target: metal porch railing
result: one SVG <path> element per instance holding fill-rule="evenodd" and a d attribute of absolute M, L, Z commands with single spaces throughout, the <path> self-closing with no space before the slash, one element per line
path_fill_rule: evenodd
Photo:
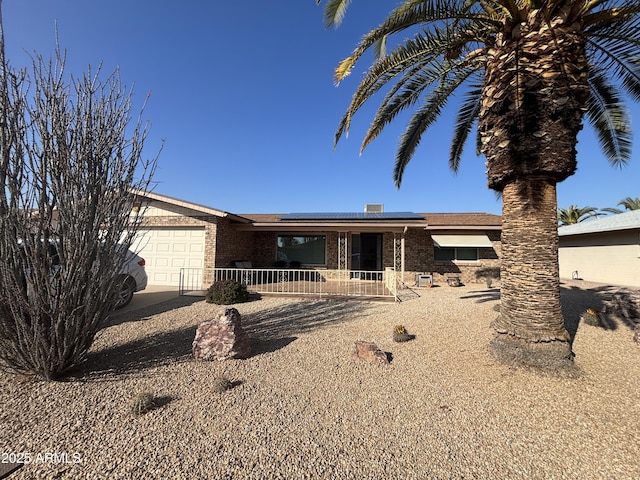
<path fill-rule="evenodd" d="M 203 268 L 180 268 L 179 285 L 179 295 L 198 294 L 204 295 L 203 284 Z"/>
<path fill-rule="evenodd" d="M 264 294 L 308 295 L 327 296 L 386 297 L 397 298 L 397 284 L 396 273 L 391 268 L 383 271 L 337 270 L 273 269 L 215 268 L 213 281 L 232 279 L 246 285 L 249 291 Z M 180 292 L 189 292 L 208 287 L 203 284 L 202 269 L 181 269 L 180 282 Z"/>

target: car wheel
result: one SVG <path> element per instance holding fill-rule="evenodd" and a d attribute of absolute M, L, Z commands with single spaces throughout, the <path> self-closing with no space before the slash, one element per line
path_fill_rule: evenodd
<path fill-rule="evenodd" d="M 124 307 L 130 303 L 133 297 L 134 292 L 136 287 L 135 282 L 131 277 L 124 277 L 117 283 L 118 287 L 115 293 L 115 300 L 114 309 L 119 309 Z"/>

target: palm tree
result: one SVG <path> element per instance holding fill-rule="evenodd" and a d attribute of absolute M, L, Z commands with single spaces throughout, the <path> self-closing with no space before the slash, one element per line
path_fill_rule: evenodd
<path fill-rule="evenodd" d="M 580 208 L 575 205 L 571 205 L 566 209 L 558 208 L 557 215 L 558 225 L 569 225 L 578 223 L 590 218 L 597 217 L 599 212 L 595 207 L 586 207 Z"/>
<path fill-rule="evenodd" d="M 624 210 L 616 208 L 606 208 L 602 209 L 603 211 L 615 214 L 622 213 L 625 211 L 640 210 L 640 197 L 631 198 L 631 197 L 627 197 L 616 204 L 624 207 Z"/>
<path fill-rule="evenodd" d="M 335 142 L 348 133 L 353 116 L 377 91 L 386 91 L 363 142 L 363 150 L 402 110 L 413 109 L 412 115 L 399 141 L 393 176 L 397 187 L 426 130 L 438 119 L 446 104 L 455 98 L 460 101 L 449 158 L 451 169 L 457 171 L 468 135 L 477 124 L 476 150 L 486 157 L 488 186 L 501 194 L 503 201 L 501 300 L 500 315 L 492 324 L 496 332 L 490 348 L 501 361 L 549 367 L 571 367 L 573 354 L 561 310 L 559 286 L 556 185 L 577 171 L 577 138 L 584 116 L 594 127 L 604 153 L 612 165 L 624 165 L 630 158 L 631 133 L 628 113 L 623 103 L 623 93 L 640 100 L 640 0 L 403 0 L 380 25 L 364 35 L 353 52 L 334 70 L 337 83 L 343 80 L 366 51 L 373 49 L 383 53 L 382 46 L 402 31 L 398 44 L 387 54 L 380 55 L 363 76 L 338 127 Z M 351 0 L 328 0 L 325 9 L 325 24 L 338 26 Z"/>

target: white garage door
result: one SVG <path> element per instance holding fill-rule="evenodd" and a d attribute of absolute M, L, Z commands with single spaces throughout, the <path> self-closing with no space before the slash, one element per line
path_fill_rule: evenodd
<path fill-rule="evenodd" d="M 133 248 L 145 259 L 149 285 L 162 285 L 179 286 L 180 268 L 204 268 L 205 232 L 204 228 L 152 228 L 139 231 L 140 238 Z"/>

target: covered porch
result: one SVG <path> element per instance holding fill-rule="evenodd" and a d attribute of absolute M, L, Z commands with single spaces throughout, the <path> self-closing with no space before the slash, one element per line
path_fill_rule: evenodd
<path fill-rule="evenodd" d="M 234 231 L 235 245 L 246 247 L 216 252 L 216 262 L 213 268 L 205 272 L 204 284 L 209 285 L 217 280 L 231 278 L 245 284 L 256 293 L 273 294 L 327 295 L 398 298 L 397 291 L 402 288 L 405 266 L 405 237 L 410 227 L 423 230 L 426 225 L 424 217 L 411 213 L 364 213 L 324 213 L 251 216 L 252 223 L 229 225 Z"/>
<path fill-rule="evenodd" d="M 395 299 L 397 290 L 395 273 L 391 268 L 384 271 L 325 270 L 293 269 L 216 269 L 216 280 L 229 279 L 235 280 L 246 285 L 249 291 L 264 294 L 306 295 L 319 296 L 342 296 L 371 297 Z"/>

